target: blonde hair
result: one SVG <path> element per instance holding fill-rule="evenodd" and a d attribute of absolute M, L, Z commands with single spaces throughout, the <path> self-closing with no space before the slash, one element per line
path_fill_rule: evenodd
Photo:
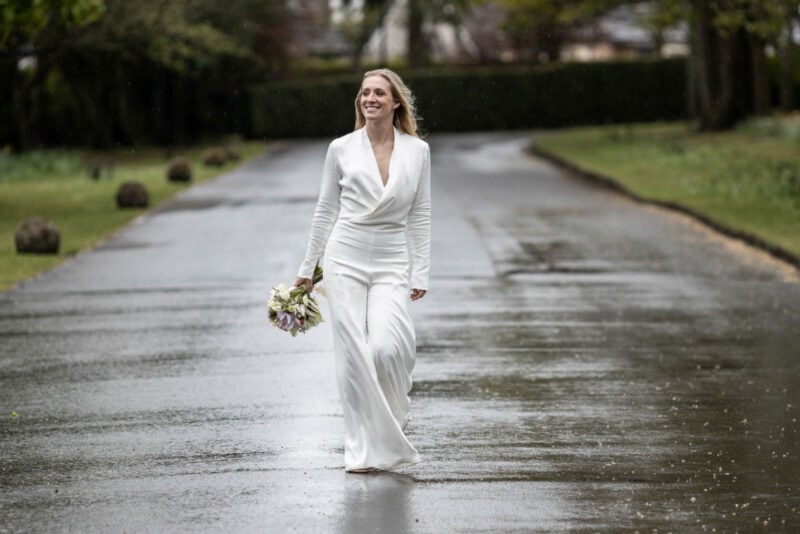
<path fill-rule="evenodd" d="M 389 82 L 394 100 L 400 104 L 395 110 L 394 114 L 393 123 L 400 131 L 413 136 L 419 137 L 417 129 L 417 120 L 414 97 L 411 91 L 398 74 L 391 70 L 386 68 L 381 68 L 368 71 L 364 74 L 363 79 L 373 76 L 380 76 Z M 363 112 L 359 104 L 361 93 L 360 87 L 355 99 L 355 109 L 356 115 L 355 130 L 365 126 L 366 122 Z"/>

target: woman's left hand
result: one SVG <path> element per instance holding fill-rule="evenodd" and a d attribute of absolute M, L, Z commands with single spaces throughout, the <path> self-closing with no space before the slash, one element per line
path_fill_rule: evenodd
<path fill-rule="evenodd" d="M 425 295 L 427 291 L 426 290 L 418 289 L 415 288 L 411 290 L 411 301 L 415 301 L 421 298 Z"/>
<path fill-rule="evenodd" d="M 306 278 L 298 277 L 295 282 L 293 287 L 299 287 L 304 286 L 307 292 L 310 293 L 313 291 L 314 285 L 312 278 Z"/>

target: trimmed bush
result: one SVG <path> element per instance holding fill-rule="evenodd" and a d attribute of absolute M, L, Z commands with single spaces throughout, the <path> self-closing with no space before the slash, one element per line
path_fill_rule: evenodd
<path fill-rule="evenodd" d="M 17 253 L 57 254 L 60 246 L 60 234 L 54 223 L 43 217 L 35 216 L 24 220 L 18 228 L 15 234 L 15 242 Z"/>
<path fill-rule="evenodd" d="M 229 146 L 225 148 L 225 157 L 226 161 L 236 162 L 240 160 L 241 156 L 239 152 L 234 148 Z"/>
<path fill-rule="evenodd" d="M 147 189 L 141 182 L 133 181 L 127 181 L 120 185 L 116 194 L 116 203 L 119 208 L 140 208 L 147 207 L 149 203 L 149 194 Z"/>
<path fill-rule="evenodd" d="M 168 181 L 173 182 L 189 182 L 192 178 L 192 167 L 191 162 L 184 158 L 175 158 L 168 164 L 167 177 Z"/>
<path fill-rule="evenodd" d="M 227 153 L 224 148 L 216 147 L 211 147 L 213 148 L 206 149 L 203 154 L 203 161 L 206 166 L 219 167 L 224 165 L 227 159 Z"/>
<path fill-rule="evenodd" d="M 685 63 L 683 59 L 602 63 L 572 63 L 533 68 L 485 68 L 459 72 L 431 71 L 403 74 L 404 79 L 415 93 L 424 131 L 458 131 L 547 128 L 577 125 L 679 119 L 685 115 Z M 354 121 L 353 102 L 361 80 L 357 75 L 320 80 L 316 79 L 267 84 L 251 88 L 252 134 L 263 137 L 310 137 L 340 135 L 352 130 Z"/>

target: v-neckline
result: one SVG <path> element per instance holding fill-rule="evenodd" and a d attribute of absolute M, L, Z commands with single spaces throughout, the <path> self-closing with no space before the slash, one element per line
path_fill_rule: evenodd
<path fill-rule="evenodd" d="M 373 157 L 372 158 L 379 182 L 381 185 L 383 190 L 386 190 L 392 181 L 392 164 L 397 147 L 398 131 L 393 127 L 393 137 L 394 137 L 392 150 L 389 157 L 386 182 L 384 183 L 380 170 L 380 166 L 374 149 L 372 145 L 365 127 L 364 130 L 364 136 L 366 144 Z"/>

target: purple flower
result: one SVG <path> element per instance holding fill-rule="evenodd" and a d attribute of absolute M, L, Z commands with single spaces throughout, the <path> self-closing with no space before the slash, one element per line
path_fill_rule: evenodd
<path fill-rule="evenodd" d="M 282 311 L 277 313 L 277 326 L 281 329 L 285 331 L 290 331 L 296 328 L 298 329 L 302 327 L 302 320 L 293 314 L 289 312 Z"/>

